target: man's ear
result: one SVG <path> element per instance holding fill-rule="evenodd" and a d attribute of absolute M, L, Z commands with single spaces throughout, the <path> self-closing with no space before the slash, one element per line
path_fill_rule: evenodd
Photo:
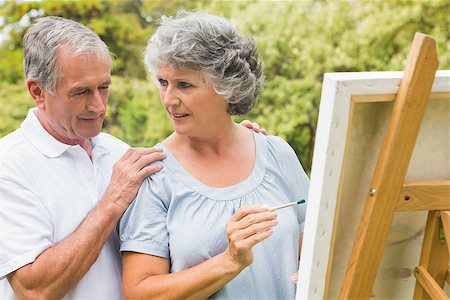
<path fill-rule="evenodd" d="M 44 90 L 41 85 L 37 83 L 34 79 L 27 79 L 26 83 L 29 93 L 33 99 L 37 107 L 42 110 L 45 110 L 44 94 Z"/>

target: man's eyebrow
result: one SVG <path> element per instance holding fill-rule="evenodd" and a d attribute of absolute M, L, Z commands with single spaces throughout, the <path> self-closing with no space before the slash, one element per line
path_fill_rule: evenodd
<path fill-rule="evenodd" d="M 90 89 L 90 87 L 88 86 L 77 86 L 79 87 L 75 87 L 69 90 L 69 93 L 74 93 L 88 89 Z M 113 82 L 110 80 L 108 80 L 104 82 L 99 85 L 100 86 L 109 85 Z"/>

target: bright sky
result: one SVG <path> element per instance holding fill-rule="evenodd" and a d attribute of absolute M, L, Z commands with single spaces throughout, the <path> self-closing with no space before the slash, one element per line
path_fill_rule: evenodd
<path fill-rule="evenodd" d="M 2 31 L 0 31 L 0 44 L 7 39 L 7 33 L 11 30 L 13 26 L 25 27 L 29 26 L 30 22 L 30 16 L 35 17 L 42 16 L 44 15 L 44 11 L 40 9 L 39 10 L 33 9 L 22 17 L 20 21 L 16 24 L 12 25 L 8 25 L 4 27 Z M 5 18 L 4 16 L 0 16 L 0 26 L 4 26 Z M 37 0 L 16 0 L 16 2 L 28 2 L 35 1 Z M 4 0 L 0 0 L 0 6 L 4 4 L 5 2 Z"/>

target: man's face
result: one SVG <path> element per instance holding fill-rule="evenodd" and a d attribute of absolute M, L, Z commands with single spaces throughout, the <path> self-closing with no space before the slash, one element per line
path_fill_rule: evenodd
<path fill-rule="evenodd" d="M 55 95 L 51 95 L 43 90 L 43 101 L 37 106 L 40 110 L 39 115 L 39 120 L 47 131 L 58 140 L 64 143 L 73 145 L 83 143 L 87 140 L 99 134 L 102 129 L 104 119 L 109 95 L 109 87 L 111 83 L 111 71 L 107 57 L 98 58 L 95 54 L 83 54 L 78 56 L 74 56 L 70 49 L 62 48 L 57 51 L 57 58 L 56 62 L 59 67 L 61 74 L 56 86 L 56 91 Z"/>

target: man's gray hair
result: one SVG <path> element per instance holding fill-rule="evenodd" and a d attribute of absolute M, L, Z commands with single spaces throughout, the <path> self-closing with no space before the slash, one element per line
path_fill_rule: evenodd
<path fill-rule="evenodd" d="M 28 28 L 23 38 L 24 54 L 24 65 L 25 79 L 33 79 L 42 86 L 48 93 L 53 94 L 56 92 L 56 85 L 60 75 L 61 76 L 59 68 L 56 63 L 57 49 L 68 46 L 75 56 L 90 53 L 94 54 L 99 58 L 107 58 L 109 62 L 110 68 L 112 68 L 112 60 L 108 48 L 98 35 L 83 25 L 74 21 L 53 16 L 39 18 Z"/>
<path fill-rule="evenodd" d="M 230 22 L 224 18 L 201 12 L 180 12 L 174 17 L 162 17 L 158 29 L 150 39 L 145 51 L 145 63 L 157 86 L 156 73 L 158 67 L 168 63 L 172 67 L 190 70 L 200 70 L 206 79 L 211 82 L 216 92 L 224 97 L 229 102 L 228 111 L 229 115 L 246 114 L 256 105 L 258 95 L 264 87 L 265 80 L 262 70 L 262 63 L 259 58 L 255 41 L 250 37 L 241 36 Z"/>

